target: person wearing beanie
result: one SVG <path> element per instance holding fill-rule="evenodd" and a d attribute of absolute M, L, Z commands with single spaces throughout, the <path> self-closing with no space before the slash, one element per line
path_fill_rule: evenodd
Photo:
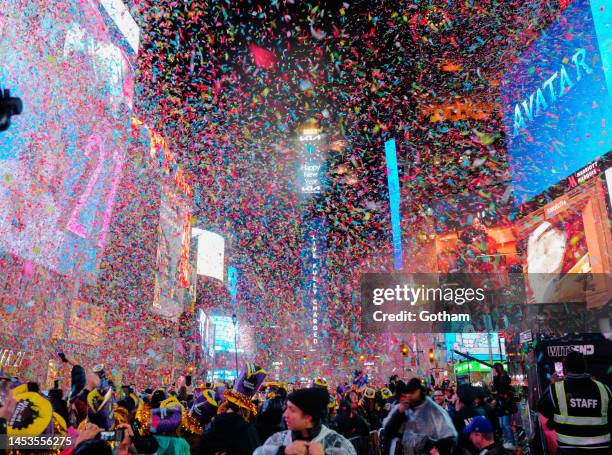
<path fill-rule="evenodd" d="M 330 429 L 321 423 L 329 402 L 329 393 L 326 388 L 315 387 L 296 390 L 287 396 L 287 406 L 284 415 L 288 430 L 275 433 L 265 441 L 264 445 L 260 447 L 255 451 L 253 455 L 357 455 L 354 447 L 348 440 L 336 432 Z"/>
<path fill-rule="evenodd" d="M 404 453 L 417 454 L 428 454 L 435 448 L 439 454 L 452 454 L 457 442 L 457 432 L 447 412 L 434 402 L 427 394 L 425 388 L 418 378 L 413 378 L 406 385 L 396 385 L 396 392 L 399 396 L 399 402 L 395 404 L 383 422 L 384 442 L 384 448 L 383 453 L 395 453 L 398 444 L 402 445 Z"/>
<path fill-rule="evenodd" d="M 611 437 L 612 395 L 607 385 L 592 379 L 588 373 L 585 359 L 582 353 L 572 350 L 566 357 L 564 363 L 565 378 L 550 385 L 540 400 L 538 407 L 538 412 L 548 419 L 548 426 L 556 431 L 559 454 L 580 454 L 601 455 L 610 453 L 611 445 Z"/>

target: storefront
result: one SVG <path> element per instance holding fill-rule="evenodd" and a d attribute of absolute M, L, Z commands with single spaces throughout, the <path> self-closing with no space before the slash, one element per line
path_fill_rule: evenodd
<path fill-rule="evenodd" d="M 477 361 L 472 360 L 468 361 L 460 362 L 454 365 L 454 372 L 457 379 L 457 383 L 467 382 L 473 385 L 478 385 L 489 384 L 493 379 L 493 370 L 489 367 Z M 507 371 L 508 366 L 507 362 L 503 361 L 502 364 Z"/>

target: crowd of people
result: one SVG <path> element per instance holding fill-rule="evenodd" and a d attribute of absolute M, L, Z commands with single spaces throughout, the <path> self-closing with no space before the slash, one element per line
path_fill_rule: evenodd
<path fill-rule="evenodd" d="M 418 377 L 405 381 L 394 375 L 381 387 L 372 386 L 362 372 L 356 371 L 352 382 L 341 383 L 334 389 L 324 378 L 317 378 L 306 388 L 278 381 L 265 381 L 266 371 L 253 363 L 246 363 L 232 387 L 226 383 L 197 385 L 193 387 L 180 383 L 173 387 L 137 391 L 130 385 L 115 386 L 101 364 L 89 371 L 79 365 L 72 365 L 70 391 L 64 391 L 57 386 L 44 392 L 35 382 L 21 384 L 13 377 L 2 377 L 2 402 L 0 408 L 0 433 L 10 436 L 3 439 L 9 452 L 24 453 L 33 448 L 30 436 L 52 436 L 60 441 L 49 447 L 35 447 L 66 455 L 108 454 L 209 455 L 267 455 L 472 454 L 487 455 L 520 453 L 509 423 L 511 415 L 517 412 L 513 388 L 508 375 L 500 364 L 495 364 L 495 375 L 490 387 L 478 387 L 468 384 L 455 385 L 447 381 L 440 387 L 424 385 Z M 559 411 L 555 407 L 559 401 L 550 390 L 543 398 L 542 412 L 552 419 Z M 597 389 L 603 387 L 609 407 L 609 389 L 593 381 Z M 584 376 L 579 386 L 588 389 L 590 380 Z M 574 360 L 574 372 L 580 369 L 580 361 Z M 39 444 L 52 444 L 45 438 L 37 440 Z"/>

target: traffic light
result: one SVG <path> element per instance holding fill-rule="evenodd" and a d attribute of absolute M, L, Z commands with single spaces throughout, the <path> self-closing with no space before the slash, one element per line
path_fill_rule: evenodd
<path fill-rule="evenodd" d="M 408 356 L 409 350 L 407 346 L 403 344 L 401 344 L 400 347 L 400 351 L 403 357 L 404 355 L 404 357 Z"/>
<path fill-rule="evenodd" d="M 435 361 L 435 356 L 434 349 L 432 348 L 429 349 L 429 353 L 428 355 L 430 363 L 432 363 L 432 365 Z"/>
<path fill-rule="evenodd" d="M 365 359 L 365 355 L 361 354 L 359 357 L 359 360 L 363 362 Z"/>

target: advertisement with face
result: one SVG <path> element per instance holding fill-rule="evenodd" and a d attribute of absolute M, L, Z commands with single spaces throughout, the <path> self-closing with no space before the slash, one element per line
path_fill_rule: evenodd
<path fill-rule="evenodd" d="M 533 303 L 584 302 L 585 283 L 586 275 L 591 269 L 582 211 L 580 207 L 572 206 L 566 197 L 562 197 L 544 208 L 545 219 L 535 217 L 530 221 L 527 229 L 529 233 L 527 237 L 522 239 L 520 243 L 521 252 L 526 261 L 527 285 L 528 302 Z"/>

